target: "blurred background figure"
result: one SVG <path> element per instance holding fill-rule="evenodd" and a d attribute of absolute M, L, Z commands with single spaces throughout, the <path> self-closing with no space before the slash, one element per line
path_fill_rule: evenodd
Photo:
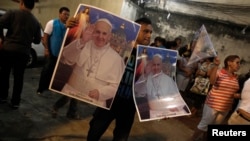
<path fill-rule="evenodd" d="M 12 93 L 12 97 L 10 103 L 11 108 L 15 109 L 19 109 L 21 99 L 21 95 L 23 88 L 23 79 L 26 66 L 28 61 L 32 42 L 38 45 L 41 41 L 41 27 L 38 21 L 31 12 L 35 5 L 35 0 L 20 0 L 19 5 L 19 10 L 10 10 L 0 18 L 0 35 L 1 41 L 4 41 L 1 48 L 0 55 L 0 103 L 6 103 L 8 99 L 9 85 L 10 74 L 13 69 L 14 80 L 14 84 Z M 7 33 L 5 37 L 3 37 L 3 28 L 7 28 Z"/>
<path fill-rule="evenodd" d="M 150 46 L 153 46 L 163 48 L 167 48 L 163 45 L 165 45 L 166 41 L 165 39 L 159 36 L 155 37 L 153 44 L 152 42 Z"/>

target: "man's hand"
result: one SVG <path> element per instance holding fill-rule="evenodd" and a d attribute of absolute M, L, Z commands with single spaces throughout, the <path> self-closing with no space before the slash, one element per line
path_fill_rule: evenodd
<path fill-rule="evenodd" d="M 66 26 L 67 28 L 71 28 L 77 26 L 78 24 L 78 19 L 74 17 L 69 18 L 66 22 Z"/>

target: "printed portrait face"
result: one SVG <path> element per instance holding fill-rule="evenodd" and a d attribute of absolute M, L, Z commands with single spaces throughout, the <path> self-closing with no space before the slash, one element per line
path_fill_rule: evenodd
<path fill-rule="evenodd" d="M 98 47 L 102 47 L 104 46 L 110 41 L 111 37 L 112 33 L 111 35 L 112 27 L 110 26 L 111 25 L 103 21 L 100 21 L 95 24 L 95 28 L 93 34 L 93 40 L 96 46 Z"/>
<path fill-rule="evenodd" d="M 162 59 L 160 57 L 156 56 L 155 56 L 152 61 L 152 70 L 153 74 L 157 74 L 161 72 L 162 68 Z"/>

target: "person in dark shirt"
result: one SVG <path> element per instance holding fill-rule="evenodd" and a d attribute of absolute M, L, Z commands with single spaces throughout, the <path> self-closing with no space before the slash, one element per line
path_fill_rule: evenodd
<path fill-rule="evenodd" d="M 21 8 L 18 10 L 10 10 L 4 15 L 0 18 L 0 37 L 3 42 L 0 54 L 0 61 L 1 59 L 0 68 L 0 102 L 3 103 L 7 102 L 8 98 L 9 85 L 9 81 L 11 70 L 13 71 L 14 79 L 14 84 L 10 104 L 13 109 L 18 109 L 20 104 L 21 99 L 21 95 L 23 87 L 23 81 L 24 73 L 29 56 L 32 42 L 36 44 L 39 44 L 41 40 L 41 27 L 38 21 L 31 12 L 35 4 L 35 0 L 20 0 L 19 7 Z M 3 29 L 5 28 L 8 30 L 6 35 L 3 39 Z"/>
<path fill-rule="evenodd" d="M 151 37 L 152 32 L 152 28 L 151 21 L 147 18 L 141 18 L 134 21 L 141 25 L 140 31 L 134 47 L 131 54 L 130 58 L 128 60 L 126 68 L 119 86 L 110 111 L 105 109 L 97 107 L 90 122 L 90 126 L 87 137 L 87 141 L 98 141 L 109 126 L 113 120 L 117 120 L 113 134 L 113 141 L 127 141 L 134 121 L 135 112 L 136 110 L 133 98 L 133 92 L 132 94 L 134 72 L 136 60 L 136 44 L 145 45 L 149 45 Z"/>

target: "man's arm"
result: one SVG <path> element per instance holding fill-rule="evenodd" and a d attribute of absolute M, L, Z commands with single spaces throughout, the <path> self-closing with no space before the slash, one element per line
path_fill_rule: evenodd
<path fill-rule="evenodd" d="M 48 57 L 50 53 L 49 50 L 49 39 L 51 34 L 53 30 L 53 20 L 50 20 L 46 25 L 44 30 L 44 34 L 43 39 L 42 41 L 45 49 L 44 53 L 45 57 Z"/>
<path fill-rule="evenodd" d="M 42 39 L 45 50 L 44 53 L 45 57 L 48 57 L 49 55 L 49 37 L 50 35 L 46 33 L 44 33 L 43 40 Z"/>

